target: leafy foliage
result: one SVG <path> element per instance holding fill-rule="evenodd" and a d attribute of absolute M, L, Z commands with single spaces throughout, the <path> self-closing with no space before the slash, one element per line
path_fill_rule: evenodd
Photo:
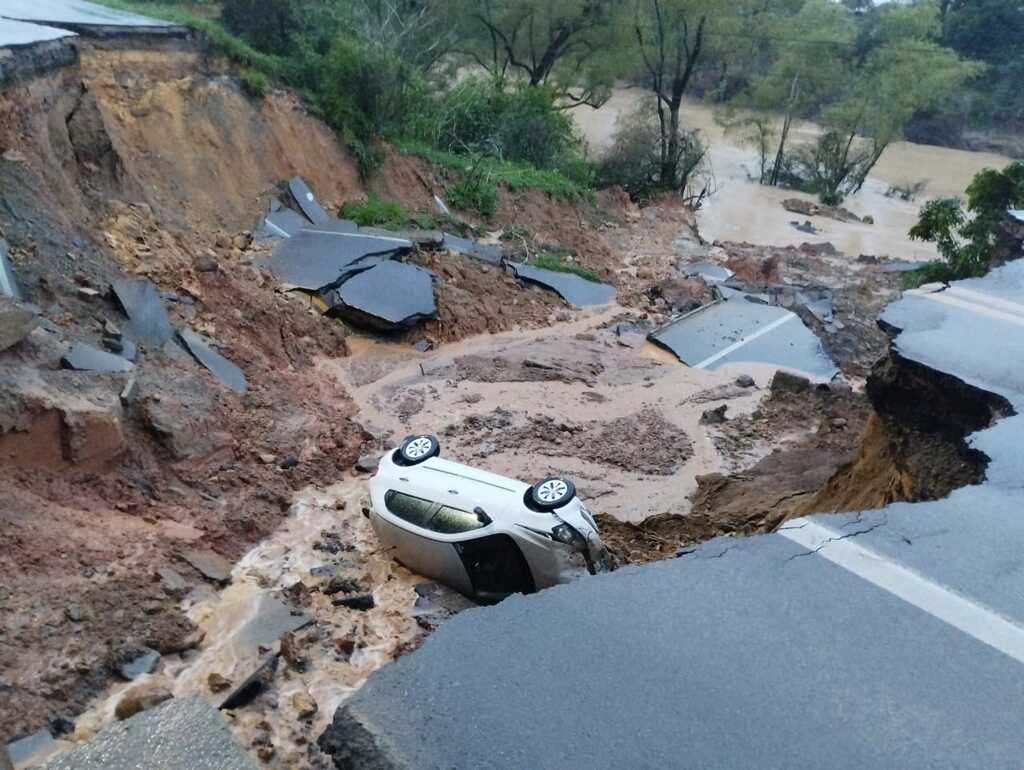
<path fill-rule="evenodd" d="M 372 192 L 365 201 L 347 201 L 340 210 L 340 217 L 354 221 L 361 226 L 370 226 L 388 229 L 398 229 L 404 227 L 410 219 L 409 214 L 399 202 L 385 201 Z"/>
<path fill-rule="evenodd" d="M 541 252 L 529 260 L 529 264 L 541 268 L 558 272 L 571 273 L 591 282 L 600 283 L 602 279 L 597 274 L 587 268 L 572 262 L 564 261 L 562 257 L 558 255 L 544 252 Z"/>

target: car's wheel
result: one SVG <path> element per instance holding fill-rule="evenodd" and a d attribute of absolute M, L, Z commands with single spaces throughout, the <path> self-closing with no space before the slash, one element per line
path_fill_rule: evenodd
<path fill-rule="evenodd" d="M 436 437 L 429 435 L 418 435 L 408 437 L 403 443 L 399 450 L 401 458 L 406 464 L 415 465 L 440 454 L 440 446 Z"/>
<path fill-rule="evenodd" d="M 545 511 L 551 511 L 563 506 L 572 500 L 577 493 L 574 484 L 567 479 L 555 475 L 544 479 L 534 485 L 530 491 L 531 502 L 539 509 Z"/>

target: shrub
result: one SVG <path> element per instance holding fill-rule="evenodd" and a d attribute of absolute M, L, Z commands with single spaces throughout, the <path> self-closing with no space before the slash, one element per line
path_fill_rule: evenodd
<path fill-rule="evenodd" d="M 448 188 L 448 202 L 456 208 L 466 211 L 475 211 L 488 219 L 496 213 L 498 204 L 498 194 L 496 185 L 485 179 L 467 177 L 457 182 Z"/>
<path fill-rule="evenodd" d="M 348 201 L 342 207 L 340 213 L 341 217 L 355 221 L 358 225 L 397 229 L 404 227 L 409 220 L 409 215 L 402 205 L 396 202 L 384 201 L 375 194 L 371 193 L 366 201 Z"/>
<path fill-rule="evenodd" d="M 588 281 L 600 283 L 601 279 L 596 273 L 582 266 L 573 263 L 565 262 L 560 256 L 542 252 L 529 260 L 529 264 L 541 268 L 554 271 L 574 274 Z"/>
<path fill-rule="evenodd" d="M 917 182 L 911 182 L 907 181 L 890 185 L 886 191 L 884 196 L 910 202 L 915 200 L 925 188 L 927 185 L 927 180 L 921 180 Z"/>
<path fill-rule="evenodd" d="M 224 0 L 221 13 L 221 20 L 228 31 L 242 38 L 257 49 L 277 54 L 286 54 L 291 42 L 292 32 L 298 26 L 299 20 L 293 0 Z"/>
<path fill-rule="evenodd" d="M 256 98 L 260 98 L 264 97 L 269 89 L 269 85 L 267 77 L 262 73 L 255 70 L 247 69 L 242 72 L 241 77 L 241 83 L 243 91 L 250 96 Z"/>

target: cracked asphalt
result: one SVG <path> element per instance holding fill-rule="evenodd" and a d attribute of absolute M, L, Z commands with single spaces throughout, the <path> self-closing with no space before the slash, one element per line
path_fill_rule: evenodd
<path fill-rule="evenodd" d="M 378 672 L 340 711 L 335 723 L 340 735 L 357 723 L 373 737 L 352 754 L 356 766 L 428 768 L 737 768 L 1020 767 L 1024 749 L 1022 676 L 1024 672 L 1024 448 L 1024 263 L 1016 263 L 937 295 L 909 294 L 885 311 L 884 320 L 902 330 L 893 345 L 904 356 L 1006 397 L 1018 413 L 971 437 L 972 444 L 991 458 L 986 481 L 935 502 L 891 505 L 877 511 L 809 517 L 789 523 L 773 535 L 708 542 L 668 561 L 626 569 L 464 613 L 440 628 L 422 648 Z"/>

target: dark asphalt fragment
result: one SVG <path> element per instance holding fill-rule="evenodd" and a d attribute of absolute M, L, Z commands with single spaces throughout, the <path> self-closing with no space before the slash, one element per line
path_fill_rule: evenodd
<path fill-rule="evenodd" d="M 288 189 L 297 204 L 312 224 L 319 225 L 327 222 L 330 218 L 304 180 L 300 177 L 294 177 L 289 181 Z"/>
<path fill-rule="evenodd" d="M 395 258 L 411 248 L 412 244 L 407 240 L 364 235 L 305 230 L 277 245 L 272 255 L 258 260 L 256 264 L 266 267 L 284 284 L 311 291 L 325 290 L 333 287 L 355 274 L 366 270 L 385 259 Z"/>
<path fill-rule="evenodd" d="M 245 393 L 247 389 L 247 381 L 242 371 L 233 363 L 218 353 L 199 336 L 189 329 L 185 328 L 178 331 L 179 338 L 195 359 L 207 369 L 224 384 L 237 393 Z"/>
<path fill-rule="evenodd" d="M 277 669 L 279 658 L 278 654 L 272 654 L 265 659 L 250 676 L 245 679 L 239 686 L 226 697 L 219 706 L 219 710 L 240 708 L 250 703 L 270 686 Z"/>
<path fill-rule="evenodd" d="M 123 329 L 124 335 L 153 348 L 158 348 L 174 337 L 175 331 L 160 298 L 160 294 L 154 284 L 147 279 L 126 279 L 113 282 L 111 286 L 114 297 L 124 313 L 129 319 Z"/>
<path fill-rule="evenodd" d="M 495 265 L 500 265 L 503 258 L 503 252 L 501 246 L 483 244 L 464 238 L 444 233 L 442 246 L 459 254 L 465 255 Z"/>
<path fill-rule="evenodd" d="M 61 362 L 65 368 L 81 371 L 106 372 L 122 372 L 134 370 L 134 365 L 124 357 L 103 351 L 83 343 L 74 343 L 70 351 L 62 357 Z"/>
<path fill-rule="evenodd" d="M 303 216 L 289 208 L 282 207 L 269 213 L 260 225 L 253 233 L 253 238 L 257 240 L 267 240 L 277 238 L 290 238 L 311 224 Z"/>
<path fill-rule="evenodd" d="M 375 607 L 375 601 L 373 595 L 362 595 L 342 598 L 333 600 L 332 603 L 335 606 L 343 606 L 350 609 L 361 611 L 367 611 Z"/>
<path fill-rule="evenodd" d="M 393 261 L 385 261 L 347 280 L 338 288 L 328 292 L 323 297 L 329 308 L 328 313 L 356 324 L 383 331 L 392 331 L 407 327 L 436 314 L 431 273 L 416 266 Z"/>
<path fill-rule="evenodd" d="M 608 304 L 614 300 L 616 293 L 615 288 L 607 284 L 592 282 L 571 273 L 553 271 L 521 263 L 512 263 L 512 268 L 516 276 L 522 280 L 541 286 L 558 294 L 568 303 L 577 307 Z"/>

